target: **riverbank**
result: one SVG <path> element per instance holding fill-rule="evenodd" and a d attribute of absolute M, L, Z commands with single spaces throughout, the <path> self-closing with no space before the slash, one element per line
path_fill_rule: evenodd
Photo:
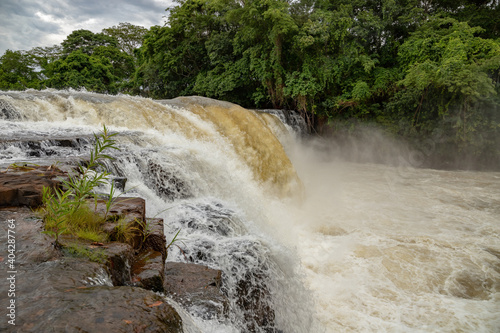
<path fill-rule="evenodd" d="M 0 330 L 12 332 L 36 332 L 85 330 L 91 332 L 183 332 L 182 318 L 164 296 L 168 296 L 188 308 L 195 303 L 197 307 L 205 308 L 208 317 L 224 316 L 227 302 L 221 291 L 221 272 L 204 266 L 187 263 L 177 263 L 165 264 L 166 252 L 163 220 L 146 218 L 145 199 L 134 197 L 122 197 L 116 200 L 109 213 L 108 221 L 124 220 L 148 228 L 124 241 L 116 241 L 116 223 L 109 222 L 103 228 L 108 234 L 109 241 L 101 243 L 82 240 L 68 235 L 62 235 L 60 241 L 63 247 L 56 248 L 53 238 L 43 233 L 43 220 L 35 210 L 40 206 L 43 186 L 58 187 L 65 172 L 60 169 L 49 166 L 26 167 L 16 166 L 0 172 L 0 220 L 2 224 L 1 243 L 5 245 L 6 252 L 0 255 L 8 278 L 0 280 L 0 289 L 5 297 L 2 306 L 7 312 L 8 320 L 0 321 Z M 104 210 L 104 202 L 100 201 L 95 208 L 97 212 Z M 165 272 L 175 278 L 165 280 Z"/>

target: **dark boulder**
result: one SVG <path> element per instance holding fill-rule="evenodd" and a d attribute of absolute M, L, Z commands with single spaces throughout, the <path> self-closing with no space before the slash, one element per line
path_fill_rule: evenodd
<path fill-rule="evenodd" d="M 221 285 L 221 271 L 209 268 L 205 266 L 195 264 L 187 263 L 167 262 L 165 266 L 165 280 L 164 285 L 166 294 L 192 312 L 204 319 L 222 318 L 226 314 L 228 306 L 228 300 L 222 293 L 220 289 Z"/>

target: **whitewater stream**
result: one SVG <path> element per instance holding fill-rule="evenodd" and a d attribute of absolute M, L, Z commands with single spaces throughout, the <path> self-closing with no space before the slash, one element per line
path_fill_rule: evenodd
<path fill-rule="evenodd" d="M 180 228 L 181 249 L 170 250 L 167 261 L 190 261 L 223 271 L 223 290 L 230 300 L 231 316 L 225 320 L 209 317 L 196 307 L 180 310 L 186 332 L 319 332 L 500 332 L 500 173 L 419 169 L 406 166 L 348 162 L 299 141 L 291 125 L 298 125 L 277 111 L 256 112 L 228 103 L 197 97 L 186 97 L 162 101 L 126 96 L 108 96 L 84 92 L 52 91 L 0 92 L 0 168 L 5 169 L 10 163 L 63 163 L 68 156 L 85 158 L 93 135 L 102 130 L 102 123 L 116 133 L 120 151 L 112 153 L 117 159 L 109 166 L 116 176 L 127 178 L 126 194 L 146 198 L 148 215 L 165 219 L 165 233 L 170 240 Z M 263 291 L 258 306 L 274 312 L 274 322 L 265 326 L 237 301 L 242 282 L 250 295 Z"/>

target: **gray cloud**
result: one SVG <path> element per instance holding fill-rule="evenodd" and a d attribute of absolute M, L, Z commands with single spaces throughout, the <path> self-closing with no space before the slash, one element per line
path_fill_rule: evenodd
<path fill-rule="evenodd" d="M 61 43 L 73 30 L 84 29 L 99 33 L 102 29 L 117 25 L 121 22 L 127 22 L 148 28 L 153 25 L 163 25 L 165 21 L 165 9 L 172 5 L 172 0 L 49 0 L 43 1 L 35 0 L 0 0 L 0 56 L 7 50 L 28 50 L 37 46 L 50 46 Z"/>

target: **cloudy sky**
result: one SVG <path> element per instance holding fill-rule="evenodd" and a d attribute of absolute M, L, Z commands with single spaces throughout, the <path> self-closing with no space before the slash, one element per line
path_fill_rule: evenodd
<path fill-rule="evenodd" d="M 7 49 L 14 50 L 28 50 L 37 46 L 50 46 L 61 43 L 73 30 L 85 29 L 95 32 L 99 32 L 103 29 L 117 25 L 121 22 L 127 22 L 148 28 L 154 25 L 163 25 L 165 21 L 165 9 L 173 5 L 171 0 L 0 0 L 0 57 Z"/>

